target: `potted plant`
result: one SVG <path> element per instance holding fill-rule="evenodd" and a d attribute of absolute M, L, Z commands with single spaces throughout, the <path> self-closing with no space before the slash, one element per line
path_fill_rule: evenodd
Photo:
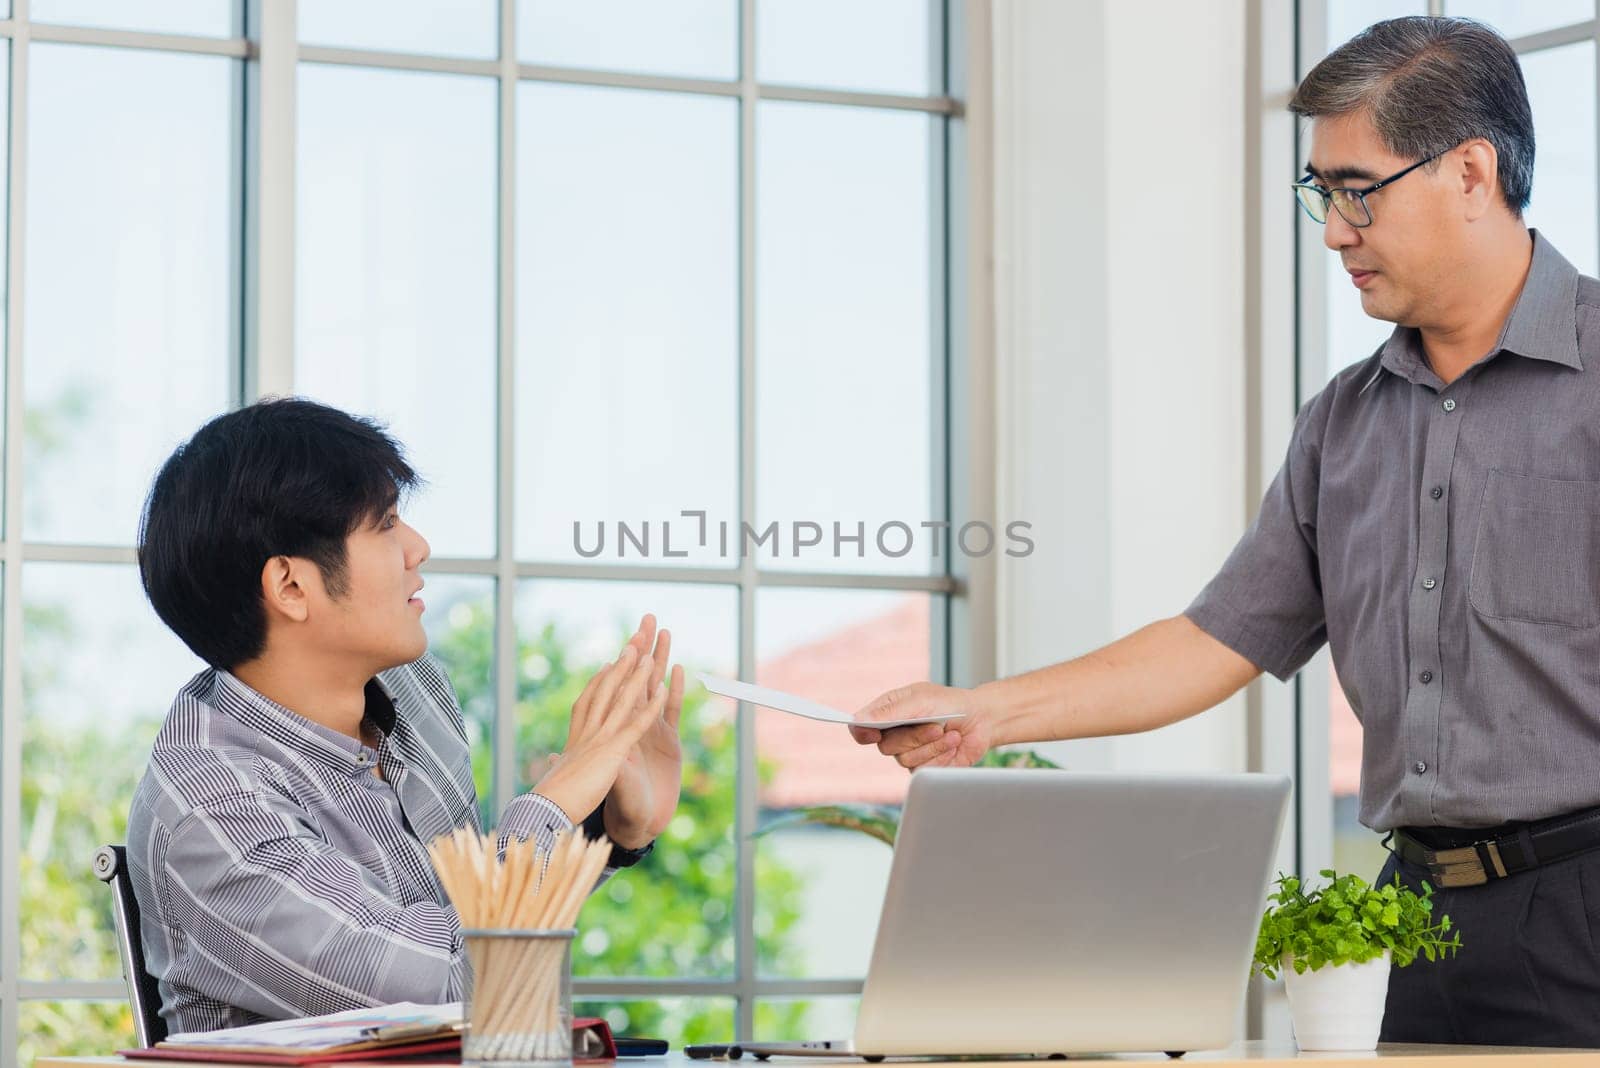
<path fill-rule="evenodd" d="M 1281 874 L 1261 922 L 1254 958 L 1255 967 L 1269 979 L 1284 973 L 1297 1046 L 1303 1050 L 1334 1051 L 1375 1050 L 1381 1029 L 1391 967 L 1409 967 L 1420 956 L 1433 963 L 1460 950 L 1460 934 L 1452 930 L 1448 915 L 1433 919 L 1432 887 L 1424 882 L 1421 896 L 1403 886 L 1398 878 L 1381 888 L 1370 886 L 1359 877 L 1323 870 L 1327 885 L 1307 893 L 1298 879 Z"/>
<path fill-rule="evenodd" d="M 785 813 L 764 825 L 753 837 L 764 837 L 777 831 L 805 824 L 817 824 L 857 831 L 883 842 L 892 848 L 897 834 L 900 814 L 898 807 L 863 804 L 836 804 L 803 807 Z M 1058 765 L 1030 750 L 989 751 L 975 766 L 993 768 L 1036 769 L 1060 769 Z"/>

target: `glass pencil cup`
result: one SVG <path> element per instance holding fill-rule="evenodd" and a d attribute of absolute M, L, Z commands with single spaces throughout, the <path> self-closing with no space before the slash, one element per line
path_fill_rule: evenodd
<path fill-rule="evenodd" d="M 462 1064 L 499 1068 L 552 1068 L 572 1065 L 571 948 L 576 929 L 536 930 L 464 928 L 462 932 L 474 976 L 472 989 L 462 1008 L 466 1025 L 462 1049 Z"/>

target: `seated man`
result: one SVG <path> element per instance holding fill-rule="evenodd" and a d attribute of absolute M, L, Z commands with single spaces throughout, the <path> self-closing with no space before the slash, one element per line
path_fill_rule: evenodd
<path fill-rule="evenodd" d="M 147 501 L 138 554 L 144 587 L 159 617 L 209 666 L 181 689 L 161 729 L 130 811 L 127 850 L 148 970 L 159 980 L 163 1016 L 173 1032 L 210 1029 L 402 1001 L 434 1003 L 461 999 L 471 978 L 457 917 L 430 866 L 425 843 L 460 826 L 479 826 L 464 720 L 448 679 L 426 652 L 419 568 L 429 557 L 428 543 L 396 514 L 400 496 L 418 481 L 395 442 L 372 423 L 303 399 L 261 402 L 210 421 L 162 466 Z M 566 748 L 534 790 L 514 798 L 499 817 L 501 840 L 532 837 L 545 848 L 578 818 L 592 838 L 604 832 L 615 845 L 607 874 L 642 857 L 676 810 L 681 779 L 678 719 L 684 683 L 680 666 L 664 686 L 671 636 L 648 616 L 618 657 L 594 676 L 574 705 Z"/>

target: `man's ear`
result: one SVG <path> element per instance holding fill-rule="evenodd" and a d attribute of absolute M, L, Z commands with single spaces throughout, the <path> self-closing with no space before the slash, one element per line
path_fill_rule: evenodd
<path fill-rule="evenodd" d="M 1468 221 L 1477 221 L 1502 201 L 1499 190 L 1498 173 L 1498 152 L 1490 142 L 1482 138 L 1475 138 L 1464 143 L 1459 149 L 1460 159 L 1458 164 L 1462 191 L 1465 201 L 1465 213 Z"/>
<path fill-rule="evenodd" d="M 305 584 L 310 563 L 303 559 L 280 555 L 269 558 L 263 568 L 261 578 L 262 592 L 269 619 L 276 617 L 285 621 L 303 622 L 308 618 L 309 602 Z"/>

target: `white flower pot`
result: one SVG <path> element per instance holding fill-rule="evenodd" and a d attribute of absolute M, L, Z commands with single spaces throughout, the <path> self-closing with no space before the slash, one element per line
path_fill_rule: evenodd
<path fill-rule="evenodd" d="M 1297 1047 L 1306 1051 L 1371 1051 L 1377 1046 L 1384 1015 L 1391 964 L 1390 955 L 1387 951 L 1380 957 L 1361 964 L 1326 965 L 1319 970 L 1296 974 L 1291 958 L 1284 958 L 1284 973 Z"/>

